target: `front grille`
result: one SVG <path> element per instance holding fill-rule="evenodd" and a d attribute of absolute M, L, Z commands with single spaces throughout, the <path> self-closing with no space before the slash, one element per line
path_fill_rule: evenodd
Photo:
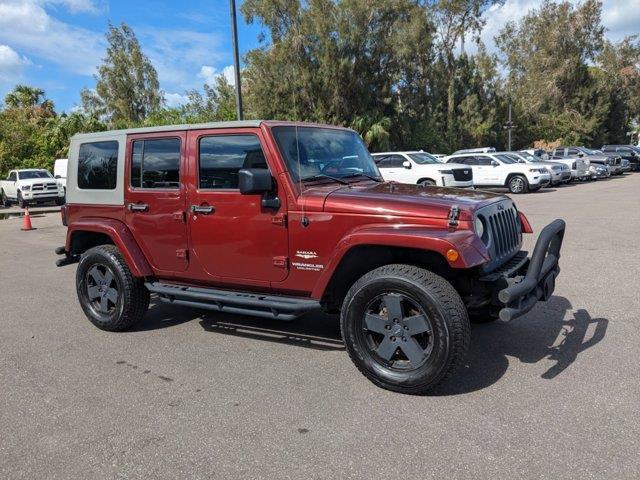
<path fill-rule="evenodd" d="M 462 168 L 458 169 L 453 169 L 453 174 L 455 181 L 469 181 L 473 179 L 473 176 L 471 168 Z"/>
<path fill-rule="evenodd" d="M 506 200 L 501 202 L 484 207 L 478 211 L 478 216 L 484 223 L 486 231 L 483 240 L 490 252 L 491 256 L 491 261 L 483 267 L 486 272 L 491 271 L 500 266 L 510 259 L 515 253 L 519 251 L 522 243 L 522 229 L 516 208 L 510 200 Z"/>
<path fill-rule="evenodd" d="M 42 183 L 32 184 L 32 191 L 50 191 L 57 190 L 57 184 L 55 183 L 45 183 L 47 184 Z"/>

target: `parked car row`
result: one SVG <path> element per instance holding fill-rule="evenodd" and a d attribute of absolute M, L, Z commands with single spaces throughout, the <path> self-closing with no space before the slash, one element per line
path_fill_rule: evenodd
<path fill-rule="evenodd" d="M 507 188 L 514 194 L 534 192 L 544 187 L 579 181 L 597 180 L 640 169 L 640 147 L 625 145 L 605 145 L 602 150 L 594 150 L 579 146 L 559 147 L 550 152 L 538 149 L 501 152 L 492 147 L 483 147 L 459 150 L 450 155 L 435 155 L 422 151 L 410 151 L 374 153 L 373 157 L 383 177 L 387 180 L 411 184 L 432 185 L 452 187 Z"/>

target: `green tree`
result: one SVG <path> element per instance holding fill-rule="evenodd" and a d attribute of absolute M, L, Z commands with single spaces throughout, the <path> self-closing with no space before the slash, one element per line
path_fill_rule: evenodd
<path fill-rule="evenodd" d="M 538 139 L 551 140 L 560 139 L 573 143 L 588 143 L 592 141 L 598 124 L 604 121 L 601 114 L 608 109 L 602 102 L 595 103 L 597 87 L 588 65 L 594 62 L 603 46 L 604 30 L 601 20 L 602 3 L 598 0 L 588 0 L 578 5 L 565 1 L 556 3 L 546 0 L 539 9 L 531 10 L 519 23 L 508 23 L 496 38 L 503 64 L 508 70 L 508 80 L 519 127 L 516 131 L 517 143 L 528 144 Z"/>
<path fill-rule="evenodd" d="M 98 69 L 95 91 L 85 89 L 81 93 L 82 106 L 86 113 L 95 117 L 102 118 L 115 126 L 125 126 L 142 122 L 153 112 L 161 108 L 164 103 L 164 95 L 160 89 L 156 70 L 143 52 L 133 30 L 124 23 L 117 27 L 110 24 L 106 36 L 108 44 L 106 55 Z"/>

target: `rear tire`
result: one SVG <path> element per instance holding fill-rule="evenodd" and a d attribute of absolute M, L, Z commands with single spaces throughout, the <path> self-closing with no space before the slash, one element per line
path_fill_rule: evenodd
<path fill-rule="evenodd" d="M 341 313 L 341 330 L 348 354 L 361 373 L 379 387 L 406 394 L 425 394 L 450 377 L 463 362 L 470 344 L 470 326 L 465 307 L 460 297 L 451 284 L 438 275 L 424 269 L 408 265 L 393 264 L 378 268 L 364 275 L 351 287 L 344 300 Z"/>
<path fill-rule="evenodd" d="M 3 206 L 7 208 L 11 206 L 11 202 L 9 200 L 6 196 L 5 192 L 3 191 L 4 190 L 0 191 L 0 200 Z"/>
<path fill-rule="evenodd" d="M 81 307 L 89 320 L 98 328 L 108 331 L 124 331 L 140 321 L 148 309 L 150 298 L 149 292 L 144 285 L 143 280 L 133 276 L 121 253 L 115 245 L 102 245 L 92 248 L 83 254 L 77 269 L 76 280 L 77 292 Z"/>
<path fill-rule="evenodd" d="M 516 175 L 510 178 L 508 182 L 508 186 L 510 193 L 514 194 L 518 194 L 527 193 L 529 190 L 529 186 L 526 177 L 520 175 Z"/>

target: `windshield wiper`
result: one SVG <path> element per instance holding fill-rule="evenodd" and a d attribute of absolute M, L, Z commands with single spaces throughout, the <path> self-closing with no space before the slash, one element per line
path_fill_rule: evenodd
<path fill-rule="evenodd" d="M 359 173 L 356 173 L 344 176 L 341 178 L 352 178 L 360 176 L 363 176 L 368 178 L 377 182 L 382 182 L 384 181 L 380 177 L 376 177 L 363 172 Z"/>
<path fill-rule="evenodd" d="M 305 182 L 309 181 L 313 181 L 323 179 L 329 179 L 344 185 L 350 185 L 350 182 L 345 181 L 340 178 L 335 177 L 324 174 L 319 174 L 304 178 L 301 180 Z"/>

